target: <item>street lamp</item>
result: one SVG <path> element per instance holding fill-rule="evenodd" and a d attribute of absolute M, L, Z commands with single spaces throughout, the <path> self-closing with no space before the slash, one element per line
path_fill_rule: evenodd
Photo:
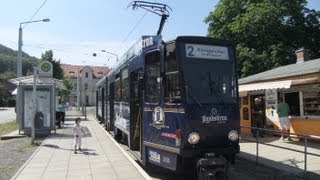
<path fill-rule="evenodd" d="M 116 56 L 116 61 L 118 61 L 118 55 L 107 51 L 105 50 L 100 50 L 103 52 L 107 53 L 111 55 Z"/>
<path fill-rule="evenodd" d="M 18 50 L 17 67 L 17 76 L 18 78 L 22 76 L 22 44 L 23 46 L 22 41 L 22 29 L 21 25 L 24 24 L 32 23 L 37 22 L 48 22 L 51 20 L 47 18 L 46 19 L 38 20 L 33 21 L 21 22 L 19 28 L 19 33 L 18 46 Z"/>
<path fill-rule="evenodd" d="M 17 78 L 21 77 L 22 75 L 22 29 L 21 25 L 24 24 L 32 23 L 37 22 L 48 22 L 51 20 L 47 18 L 46 19 L 38 20 L 31 21 L 21 22 L 19 28 L 18 50 L 17 67 Z M 34 143 L 35 135 L 34 119 L 37 111 L 37 107 L 36 88 L 36 81 L 38 73 L 38 67 L 36 66 L 34 67 L 33 82 L 33 90 L 32 94 L 33 106 L 33 116 L 31 120 L 31 141 L 32 145 Z M 19 117 L 20 109 L 18 103 L 16 103 L 17 111 L 17 120 Z M 21 97 L 20 96 L 18 92 L 17 96 L 17 100 L 19 100 L 19 102 Z"/>

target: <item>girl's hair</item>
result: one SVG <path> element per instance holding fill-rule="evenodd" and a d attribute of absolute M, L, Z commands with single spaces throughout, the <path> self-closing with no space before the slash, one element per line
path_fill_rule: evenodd
<path fill-rule="evenodd" d="M 82 119 L 79 117 L 75 119 L 75 123 L 76 123 Z"/>

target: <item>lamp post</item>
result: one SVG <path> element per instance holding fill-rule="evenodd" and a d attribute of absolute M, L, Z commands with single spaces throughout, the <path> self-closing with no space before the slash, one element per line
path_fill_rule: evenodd
<path fill-rule="evenodd" d="M 35 136 L 35 120 L 37 112 L 38 107 L 37 96 L 37 91 L 36 93 L 37 85 L 37 79 L 39 74 L 39 70 L 38 66 L 34 66 L 33 79 L 33 89 L 32 93 L 33 109 L 33 116 L 31 120 L 31 144 L 34 144 Z"/>
<path fill-rule="evenodd" d="M 38 75 L 38 67 L 36 66 L 34 67 L 33 82 L 33 90 L 32 94 L 33 108 L 33 115 L 31 119 L 31 142 L 33 145 L 35 138 L 35 126 L 34 122 L 37 110 L 37 98 L 36 89 L 37 87 L 36 82 Z M 21 77 L 22 75 L 22 44 L 23 46 L 22 39 L 22 29 L 21 25 L 24 24 L 32 23 L 37 22 L 48 22 L 51 20 L 47 18 L 46 19 L 38 20 L 31 21 L 21 22 L 19 28 L 18 50 L 17 65 L 17 78 Z M 16 103 L 17 111 L 17 119 L 19 119 L 20 107 L 18 104 L 19 103 Z M 17 96 L 17 100 L 20 101 L 20 96 L 19 93 Z"/>
<path fill-rule="evenodd" d="M 32 23 L 37 22 L 48 22 L 51 20 L 47 18 L 46 19 L 38 20 L 33 21 L 21 22 L 19 28 L 19 33 L 18 46 L 18 50 L 17 67 L 17 76 L 18 78 L 22 76 L 22 44 L 23 46 L 22 39 L 22 29 L 21 25 L 24 24 Z"/>
<path fill-rule="evenodd" d="M 116 56 L 116 61 L 118 61 L 118 55 L 107 51 L 105 50 L 100 50 L 103 52 L 110 54 L 114 56 Z"/>
<path fill-rule="evenodd" d="M 79 112 L 80 108 L 80 75 L 79 68 L 78 66 L 77 73 L 77 109 Z"/>

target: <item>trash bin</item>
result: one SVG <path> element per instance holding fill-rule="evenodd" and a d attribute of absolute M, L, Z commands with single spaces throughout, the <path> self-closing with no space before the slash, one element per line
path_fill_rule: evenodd
<path fill-rule="evenodd" d="M 43 123 L 44 125 L 43 120 L 44 116 L 42 112 L 36 112 L 35 119 L 35 129 L 41 129 L 44 127 Z"/>
<path fill-rule="evenodd" d="M 55 122 L 56 126 L 58 126 L 60 129 L 61 127 L 61 122 L 63 117 L 62 112 L 56 111 L 56 122 L 55 120 L 56 124 Z"/>

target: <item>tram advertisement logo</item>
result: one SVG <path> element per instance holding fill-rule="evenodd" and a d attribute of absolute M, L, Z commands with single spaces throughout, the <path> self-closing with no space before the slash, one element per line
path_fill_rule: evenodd
<path fill-rule="evenodd" d="M 151 150 L 149 150 L 149 159 L 155 162 L 160 163 L 161 158 L 160 160 L 161 157 L 159 156 L 161 155 L 156 152 Z"/>
<path fill-rule="evenodd" d="M 160 107 L 156 107 L 153 112 L 153 122 L 152 124 L 155 128 L 160 129 L 164 127 L 165 127 L 165 115 L 163 109 Z"/>
<path fill-rule="evenodd" d="M 218 114 L 218 110 L 216 108 L 212 108 L 211 111 L 211 112 L 210 116 L 203 115 L 201 118 L 202 120 L 201 124 L 202 123 L 206 124 L 209 123 L 213 122 L 220 123 L 226 123 L 227 119 L 228 120 L 227 116 L 222 116 Z"/>

